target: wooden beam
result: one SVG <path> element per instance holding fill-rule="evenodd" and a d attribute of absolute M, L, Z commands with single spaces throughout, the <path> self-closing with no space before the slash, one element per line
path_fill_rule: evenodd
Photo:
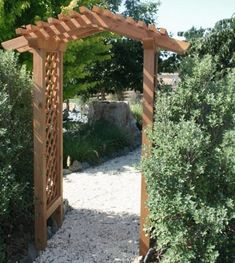
<path fill-rule="evenodd" d="M 38 38 L 40 39 L 36 39 L 34 42 L 30 43 L 29 42 L 29 47 L 36 49 L 44 49 L 44 50 L 53 52 L 54 51 L 60 51 L 64 52 L 66 50 L 67 44 L 63 42 L 57 41 L 56 42 L 54 38 L 46 40 L 42 39 Z"/>
<path fill-rule="evenodd" d="M 177 40 L 173 38 L 171 38 L 167 35 L 162 34 L 162 35 L 155 37 L 155 41 L 157 46 L 160 48 L 180 54 L 184 54 L 187 50 L 188 49 L 190 44 L 188 42 Z"/>
<path fill-rule="evenodd" d="M 152 128 L 154 119 L 154 105 L 155 93 L 156 77 L 155 79 L 156 73 L 156 48 L 154 39 L 147 39 L 143 42 L 144 52 L 144 64 L 143 75 L 144 73 L 143 80 L 143 134 L 142 132 L 143 155 L 150 154 L 151 144 L 147 138 L 146 129 Z M 147 253 L 150 246 L 150 241 L 149 236 L 147 236 L 144 230 L 144 226 L 146 222 L 147 217 L 149 213 L 146 205 L 147 197 L 147 192 L 145 179 L 142 173 L 141 182 L 141 202 L 140 225 L 140 241 L 139 254 L 145 256 Z"/>
<path fill-rule="evenodd" d="M 27 52 L 31 52 L 32 50 L 32 48 L 28 46 L 24 46 L 26 47 L 18 48 L 17 51 L 21 53 Z"/>
<path fill-rule="evenodd" d="M 45 94 L 45 64 L 46 54 L 45 50 L 34 50 L 33 59 L 33 80 L 34 84 L 33 95 L 33 119 L 34 141 L 34 186 L 35 208 L 35 242 L 37 250 L 41 250 L 45 249 L 47 242 L 47 225 L 46 202 L 47 204 L 46 195 L 46 160 L 45 156 L 46 152 L 46 115 L 45 111 L 46 107 L 45 105 L 46 101 Z"/>
<path fill-rule="evenodd" d="M 53 203 L 47 210 L 46 216 L 47 220 L 58 208 L 63 203 L 63 199 L 61 196 L 57 198 Z"/>
<path fill-rule="evenodd" d="M 63 190 L 63 52 L 58 51 L 57 54 L 58 63 L 57 70 L 58 80 L 57 78 L 58 99 L 59 97 L 58 103 L 57 114 L 56 119 L 57 117 L 57 129 L 56 133 L 57 133 L 56 155 L 56 163 L 57 161 L 56 170 L 56 174 L 57 178 L 56 185 L 57 183 L 58 194 L 60 198 L 60 202 L 54 213 L 54 216 L 58 226 L 61 226 L 63 222 Z"/>
<path fill-rule="evenodd" d="M 2 47 L 7 50 L 11 50 L 18 49 L 28 46 L 28 39 L 26 37 L 22 36 L 15 38 L 1 43 Z"/>

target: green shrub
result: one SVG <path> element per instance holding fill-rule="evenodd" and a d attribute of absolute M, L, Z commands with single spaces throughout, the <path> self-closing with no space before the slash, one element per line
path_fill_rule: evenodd
<path fill-rule="evenodd" d="M 66 161 L 69 155 L 72 161 L 77 160 L 81 162 L 87 162 L 91 164 L 95 164 L 99 163 L 102 157 L 106 156 L 110 156 L 114 153 L 120 150 L 129 145 L 129 139 L 126 133 L 116 126 L 106 121 L 98 121 L 93 124 L 84 124 L 68 123 L 63 126 L 68 130 L 64 134 L 64 166 L 66 165 Z"/>
<path fill-rule="evenodd" d="M 143 107 L 141 103 L 138 103 L 131 105 L 131 110 L 135 118 L 137 123 L 137 127 L 141 130 L 142 130 L 142 125 L 143 111 Z"/>
<path fill-rule="evenodd" d="M 218 77 L 210 56 L 201 60 L 191 58 L 187 59 L 183 67 L 188 69 L 182 77 L 182 81 L 175 92 L 160 92 L 156 104 L 156 112 L 153 132 L 148 133 L 153 145 L 151 157 L 143 159 L 142 168 L 146 177 L 149 198 L 148 205 L 150 212 L 149 218 L 146 228 L 152 238 L 156 241 L 155 245 L 160 263 L 204 262 L 231 263 L 235 260 L 235 129 L 235 70 L 221 81 Z"/>
<path fill-rule="evenodd" d="M 13 53 L 0 51 L 0 187 L 0 247 L 0 259 L 4 258 L 4 251 L 5 243 L 9 242 L 8 237 L 18 228 L 19 224 L 29 225 L 29 220 L 32 215 L 32 204 L 33 200 L 32 189 L 32 174 L 33 164 L 32 160 L 33 156 L 32 145 L 32 120 L 31 89 L 32 86 L 30 77 L 23 66 L 21 69 L 18 63 L 18 58 Z"/>

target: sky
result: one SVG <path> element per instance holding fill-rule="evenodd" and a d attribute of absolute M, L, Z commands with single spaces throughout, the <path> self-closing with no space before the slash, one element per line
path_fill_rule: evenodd
<path fill-rule="evenodd" d="M 178 31 L 185 31 L 189 29 L 193 26 L 206 28 L 213 27 L 216 22 L 224 18 L 231 18 L 234 13 L 235 16 L 235 0 L 160 0 L 161 2 L 157 16 L 157 26 L 160 27 L 166 28 L 168 32 L 174 33 L 175 37 Z"/>

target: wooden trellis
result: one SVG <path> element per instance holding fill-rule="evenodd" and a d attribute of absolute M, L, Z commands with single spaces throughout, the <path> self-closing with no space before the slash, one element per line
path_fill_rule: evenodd
<path fill-rule="evenodd" d="M 16 50 L 20 52 L 29 52 L 33 53 L 33 77 L 34 81 L 33 100 L 33 106 L 34 114 L 33 118 L 34 138 L 34 168 L 35 222 L 35 242 L 38 249 L 40 250 L 45 248 L 47 243 L 47 219 L 53 215 L 59 226 L 62 224 L 63 212 L 63 193 L 62 146 L 63 142 L 62 129 L 63 75 L 63 54 L 69 41 L 77 40 L 105 31 L 110 31 L 135 40 L 142 42 L 144 51 L 143 110 L 143 124 L 144 128 L 153 124 L 155 91 L 157 83 L 156 79 L 157 69 L 157 55 L 159 48 L 182 54 L 186 51 L 189 45 L 186 42 L 177 40 L 169 37 L 166 30 L 162 28 L 158 29 L 153 25 L 147 25 L 141 21 L 136 21 L 130 17 L 126 18 L 118 14 L 114 14 L 107 10 L 94 6 L 91 11 L 85 7 L 80 7 L 80 13 L 71 10 L 68 14 L 61 14 L 57 18 L 49 18 L 47 22 L 42 21 L 36 22 L 36 25 L 29 25 L 16 29 L 16 33 L 21 36 L 2 43 L 3 47 L 8 50 Z M 141 196 L 140 239 L 140 255 L 145 255 L 149 247 L 149 238 L 145 234 L 143 230 L 144 225 L 148 212 L 145 203 L 147 199 L 146 187 L 144 178 L 142 175 Z M 151 147 L 144 132 L 143 131 L 143 144 Z"/>

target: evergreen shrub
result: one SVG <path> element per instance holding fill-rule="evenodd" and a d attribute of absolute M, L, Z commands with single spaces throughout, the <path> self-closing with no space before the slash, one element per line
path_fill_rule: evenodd
<path fill-rule="evenodd" d="M 33 152 L 32 148 L 33 144 L 32 129 L 32 101 L 31 94 L 32 86 L 31 79 L 25 68 L 18 65 L 18 58 L 14 53 L 8 52 L 0 51 L 0 262 L 5 262 L 13 255 L 7 255 L 6 251 L 12 251 L 9 246 L 13 247 L 14 240 L 12 236 L 19 231 L 19 226 L 28 228 L 31 222 L 33 207 L 32 183 L 33 175 Z"/>
<path fill-rule="evenodd" d="M 146 179 L 149 198 L 148 205 L 150 213 L 146 225 L 146 229 L 150 234 L 155 243 L 157 262 L 166 263 L 206 262 L 231 263 L 235 261 L 235 69 L 221 80 L 210 55 L 202 59 L 194 58 L 187 58 L 183 64 L 182 81 L 175 91 L 162 91 L 157 95 L 155 121 L 153 131 L 148 134 L 153 146 L 150 156 L 144 158 L 142 166 Z"/>

